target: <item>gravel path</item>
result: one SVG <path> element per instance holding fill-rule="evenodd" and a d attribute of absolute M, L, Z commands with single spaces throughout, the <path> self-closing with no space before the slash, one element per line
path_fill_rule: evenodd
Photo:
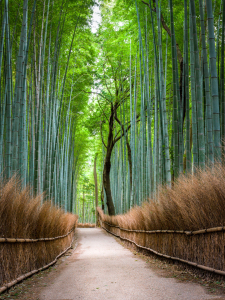
<path fill-rule="evenodd" d="M 207 295 L 201 286 L 191 283 L 181 283 L 172 278 L 163 278 L 158 276 L 148 267 L 147 263 L 133 254 L 122 246 L 111 236 L 105 233 L 102 229 L 96 228 L 78 228 L 79 244 L 76 250 L 71 257 L 66 260 L 66 265 L 54 281 L 42 290 L 39 300 L 73 300 L 77 299 L 88 300 L 105 300 L 109 299 L 118 300 L 177 300 L 175 299 L 184 300 L 189 299 L 193 300 L 210 299 L 223 299 L 217 296 Z"/>

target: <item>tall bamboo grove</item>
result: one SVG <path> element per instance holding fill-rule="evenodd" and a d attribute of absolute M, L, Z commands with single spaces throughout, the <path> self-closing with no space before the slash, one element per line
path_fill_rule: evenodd
<path fill-rule="evenodd" d="M 73 89 L 73 80 L 70 75 L 71 85 L 69 96 L 67 91 L 68 104 L 64 106 L 65 85 L 71 52 L 79 21 L 78 15 L 70 43 L 71 45 L 64 65 L 60 65 L 61 43 L 65 28 L 64 26 L 66 15 L 67 6 L 61 7 L 57 24 L 49 21 L 56 4 L 49 0 L 44 0 L 41 5 L 36 0 L 32 1 L 32 6 L 28 6 L 28 0 L 20 1 L 17 12 L 15 3 L 13 4 L 14 10 L 9 5 L 9 0 L 1 1 L 2 17 L 0 47 L 0 129 L 0 174 L 5 178 L 9 178 L 15 175 L 19 177 L 23 187 L 27 185 L 33 186 L 33 192 L 37 194 L 45 192 L 46 196 L 52 199 L 54 204 L 64 207 L 66 211 L 74 211 L 74 194 L 76 190 L 76 168 L 74 126 L 75 120 L 71 118 L 70 106 Z M 38 21 L 37 9 L 41 9 L 42 19 Z M 37 26 L 40 21 L 42 26 Z M 23 10 L 19 6 L 23 4 Z"/>
<path fill-rule="evenodd" d="M 120 119 L 126 129 L 126 133 L 114 147 L 111 159 L 111 187 L 116 214 L 125 212 L 135 205 L 139 205 L 150 197 L 157 201 L 158 187 L 163 184 L 171 186 L 180 174 L 194 173 L 199 168 L 203 170 L 208 166 L 213 167 L 216 162 L 222 162 L 224 133 L 225 132 L 224 59 L 225 5 L 225 1 L 197 0 L 185 0 L 175 5 L 173 0 L 165 1 L 139 1 L 135 0 L 131 3 L 136 9 L 137 36 L 139 43 L 135 56 L 131 50 L 129 71 L 130 97 L 121 99 L 121 114 Z M 183 13 L 182 27 L 176 27 L 178 23 L 174 21 L 177 17 L 173 12 L 178 10 Z M 127 140 L 131 149 L 131 163 L 129 163 L 126 147 Z M 131 46 L 135 46 L 135 42 L 131 41 Z M 124 81 L 121 75 L 121 86 Z M 179 30 L 179 38 L 176 37 Z M 132 177 L 132 182 L 128 179 Z"/>

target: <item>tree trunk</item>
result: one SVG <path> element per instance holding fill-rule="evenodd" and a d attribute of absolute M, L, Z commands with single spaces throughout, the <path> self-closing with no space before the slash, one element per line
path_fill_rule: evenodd
<path fill-rule="evenodd" d="M 130 168 L 129 172 L 130 170 L 130 190 L 132 190 L 132 163 L 131 150 L 130 143 L 129 145 L 128 138 L 126 142 L 128 154 L 129 170 Z"/>
<path fill-rule="evenodd" d="M 106 194 L 106 202 L 108 209 L 109 216 L 110 215 L 115 215 L 115 210 L 112 198 L 110 183 L 110 174 L 111 164 L 110 160 L 112 152 L 114 145 L 113 134 L 114 114 L 114 108 L 112 103 L 111 105 L 111 113 L 109 121 L 109 129 L 107 147 L 105 148 L 107 148 L 104 166 L 103 173 L 103 184 Z"/>
<path fill-rule="evenodd" d="M 83 188 L 83 201 L 82 214 L 82 221 L 84 224 L 84 201 L 85 203 L 84 196 L 84 185 Z"/>
<path fill-rule="evenodd" d="M 97 155 L 95 156 L 94 165 L 94 175 L 95 191 L 95 198 L 96 214 L 96 225 L 98 225 L 98 214 L 97 210 L 98 204 L 98 189 L 97 178 L 96 165 L 97 159 Z"/>
<path fill-rule="evenodd" d="M 104 212 L 104 188 L 102 184 L 101 193 L 101 204 L 103 212 Z"/>
<path fill-rule="evenodd" d="M 104 165 L 103 176 L 103 183 L 106 194 L 106 198 L 108 210 L 109 215 L 115 215 L 115 210 L 112 198 L 110 182 L 110 174 L 111 164 L 110 160 L 112 149 L 111 151 L 107 149 L 107 153 Z"/>

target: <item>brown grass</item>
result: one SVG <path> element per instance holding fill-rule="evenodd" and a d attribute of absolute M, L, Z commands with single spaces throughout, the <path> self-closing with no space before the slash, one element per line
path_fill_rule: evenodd
<path fill-rule="evenodd" d="M 77 226 L 79 228 L 95 228 L 96 226 L 96 224 L 88 223 L 78 223 Z"/>
<path fill-rule="evenodd" d="M 1 183 L 0 200 L 0 237 L 13 238 L 26 238 L 33 239 L 55 237 L 67 234 L 70 230 L 76 226 L 77 222 L 77 216 L 69 213 L 65 213 L 63 210 L 53 206 L 50 201 L 46 201 L 41 206 L 41 196 L 37 196 L 36 198 L 32 198 L 29 188 L 22 190 L 18 181 L 13 178 L 5 183 Z M 43 266 L 54 260 L 56 256 L 69 246 L 73 237 L 73 233 L 67 237 L 53 241 L 30 243 L 0 243 L 0 286 L 1 286 L 23 274 Z"/>
<path fill-rule="evenodd" d="M 150 230 L 184 230 L 191 231 L 216 227 L 225 226 L 225 170 L 221 165 L 217 165 L 214 169 L 208 169 L 204 172 L 200 171 L 195 175 L 184 176 L 180 176 L 172 188 L 166 187 L 161 187 L 157 201 L 151 200 L 147 201 L 140 207 L 133 208 L 127 213 L 123 215 L 111 216 L 104 215 L 102 211 L 98 210 L 102 220 L 119 227 L 127 229 Z M 180 258 L 220 270 L 225 270 L 225 252 L 224 248 L 225 240 L 225 235 L 224 231 L 193 236 L 188 236 L 184 234 L 172 233 L 157 233 L 151 234 L 128 232 L 112 227 L 106 225 L 107 229 L 116 234 L 134 241 L 138 244 L 164 254 Z"/>
<path fill-rule="evenodd" d="M 208 169 L 204 172 L 199 171 L 196 175 L 184 176 L 180 176 L 172 188 L 165 187 L 161 187 L 157 201 L 151 200 L 151 199 L 143 204 L 142 207 L 137 207 L 133 208 L 127 213 L 123 215 L 113 216 L 108 216 L 104 215 L 104 219 L 110 223 L 128 229 L 153 230 L 195 230 L 221 226 L 225 225 L 225 169 L 218 164 L 214 169 Z"/>

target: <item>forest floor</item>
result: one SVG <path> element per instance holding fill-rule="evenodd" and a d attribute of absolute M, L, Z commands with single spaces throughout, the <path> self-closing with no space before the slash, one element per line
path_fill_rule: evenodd
<path fill-rule="evenodd" d="M 111 299 L 116 300 L 131 300 L 135 299 L 146 300 L 174 300 L 181 299 L 202 300 L 206 299 L 213 300 L 225 299 L 225 281 L 216 281 L 203 279 L 189 270 L 185 270 L 180 266 L 170 264 L 153 256 L 145 256 L 133 250 L 129 250 L 116 239 L 101 229 L 97 228 L 79 228 L 77 231 L 77 240 L 73 250 L 70 250 L 67 255 L 60 259 L 55 266 L 32 277 L 11 289 L 9 292 L 0 296 L 0 300 L 12 299 L 35 300 L 73 300 L 77 299 L 86 300 L 90 300 L 94 299 L 103 300 Z"/>

